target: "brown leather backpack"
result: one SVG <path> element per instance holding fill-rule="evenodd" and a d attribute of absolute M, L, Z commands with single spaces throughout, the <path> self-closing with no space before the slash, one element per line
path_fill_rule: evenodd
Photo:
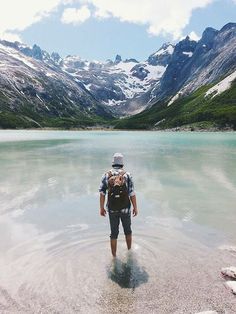
<path fill-rule="evenodd" d="M 124 171 L 120 172 L 117 174 L 112 173 L 112 171 L 108 171 L 108 208 L 112 210 L 113 211 L 119 211 L 123 209 L 131 207 L 130 206 L 130 201 L 128 193 L 127 185 L 126 184 L 126 180 L 124 176 L 126 172 Z"/>

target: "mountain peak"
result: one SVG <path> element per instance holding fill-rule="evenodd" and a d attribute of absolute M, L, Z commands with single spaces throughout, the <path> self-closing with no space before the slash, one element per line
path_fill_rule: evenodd
<path fill-rule="evenodd" d="M 167 53 L 172 54 L 173 52 L 174 45 L 169 42 L 165 42 L 167 43 L 163 43 L 162 45 L 155 54 L 156 55 L 160 55 L 164 53 L 166 54 Z"/>
<path fill-rule="evenodd" d="M 189 45 L 190 44 L 191 46 L 191 43 L 196 43 L 197 41 L 193 39 L 188 35 L 186 37 L 179 41 L 180 42 L 176 45 L 182 44 L 186 44 Z"/>
<path fill-rule="evenodd" d="M 230 22 L 228 23 L 221 28 L 220 31 L 221 32 L 229 29 L 236 28 L 236 23 Z"/>
<path fill-rule="evenodd" d="M 43 60 L 42 51 L 40 47 L 38 45 L 34 44 L 32 50 L 32 57 L 34 57 L 34 58 L 42 61 Z"/>
<path fill-rule="evenodd" d="M 169 46 L 173 46 L 174 45 L 169 42 L 164 42 L 166 43 L 163 43 L 161 47 L 160 47 L 158 51 L 164 49 L 162 50 L 166 50 Z"/>
<path fill-rule="evenodd" d="M 115 58 L 114 64 L 115 63 L 117 64 L 122 61 L 122 59 L 120 55 L 118 53 Z"/>
<path fill-rule="evenodd" d="M 149 56 L 147 62 L 151 65 L 157 65 L 166 66 L 169 62 L 172 54 L 174 50 L 174 45 L 168 42 L 166 43 L 165 43 L 154 53 Z"/>
<path fill-rule="evenodd" d="M 204 31 L 202 35 L 202 39 L 205 38 L 215 36 L 218 32 L 217 30 L 211 27 L 207 27 Z"/>
<path fill-rule="evenodd" d="M 193 41 L 189 36 L 185 36 L 187 37 L 185 38 L 178 43 L 175 47 L 174 54 L 178 54 L 178 53 L 182 54 L 184 52 L 193 52 L 196 47 L 197 43 L 194 39 Z"/>
<path fill-rule="evenodd" d="M 138 61 L 134 58 L 128 58 L 130 59 L 126 59 L 125 58 L 124 63 L 134 62 L 135 63 L 139 63 L 139 61 Z"/>
<path fill-rule="evenodd" d="M 62 59 L 58 53 L 56 52 L 52 52 L 51 57 L 51 58 L 56 64 L 59 63 L 60 59 L 61 61 Z"/>

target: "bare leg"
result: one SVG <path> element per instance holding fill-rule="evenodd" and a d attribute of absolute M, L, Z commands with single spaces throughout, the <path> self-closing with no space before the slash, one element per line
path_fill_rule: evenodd
<path fill-rule="evenodd" d="M 113 257 L 116 257 L 117 243 L 117 239 L 110 239 L 111 250 Z"/>
<path fill-rule="evenodd" d="M 132 241 L 132 234 L 127 235 L 125 236 L 126 238 L 127 249 L 130 250 L 131 249 Z"/>

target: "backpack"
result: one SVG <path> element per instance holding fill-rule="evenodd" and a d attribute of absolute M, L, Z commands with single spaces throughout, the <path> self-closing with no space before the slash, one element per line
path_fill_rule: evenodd
<path fill-rule="evenodd" d="M 113 211 L 119 211 L 125 208 L 129 208 L 130 206 L 130 201 L 128 193 L 128 191 L 126 183 L 126 179 L 124 177 L 125 173 L 124 171 L 117 173 L 119 174 L 113 174 L 110 170 L 108 173 L 108 208 L 112 210 Z"/>

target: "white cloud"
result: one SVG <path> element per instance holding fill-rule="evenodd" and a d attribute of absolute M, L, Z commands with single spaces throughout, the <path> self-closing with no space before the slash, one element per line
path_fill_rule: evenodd
<path fill-rule="evenodd" d="M 188 35 L 189 36 L 191 40 L 199 41 L 200 40 L 200 36 L 199 36 L 193 31 L 192 30 L 189 34 L 186 35 L 186 34 L 180 37 L 179 40 L 184 40 L 186 37 Z"/>
<path fill-rule="evenodd" d="M 83 5 L 80 9 L 72 8 L 67 8 L 65 9 L 61 18 L 61 21 L 64 23 L 69 24 L 71 23 L 75 25 L 78 24 L 82 23 L 88 19 L 91 15 L 90 11 L 87 6 Z"/>
<path fill-rule="evenodd" d="M 95 8 L 95 16 L 100 18 L 115 17 L 122 21 L 144 25 L 147 25 L 147 30 L 151 35 L 172 34 L 173 38 L 177 39 L 181 37 L 184 27 L 188 24 L 194 9 L 203 8 L 215 0 L 164 0 L 96 0 L 81 0 L 82 3 L 92 4 Z"/>
<path fill-rule="evenodd" d="M 193 30 L 192 33 L 191 31 L 189 35 L 190 39 L 197 41 L 201 40 L 200 39 L 200 35 L 199 37 Z"/>
<path fill-rule="evenodd" d="M 60 4 L 66 4 L 71 2 L 71 0 L 44 0 L 36 1 L 22 0 L 18 1 L 14 0 L 0 0 L 0 38 L 3 38 L 11 40 L 13 39 L 20 40 L 19 32 L 22 31 L 31 25 L 38 22 L 44 18 L 49 16 Z"/>
<path fill-rule="evenodd" d="M 102 19 L 110 17 L 114 17 L 122 21 L 138 24 L 146 26 L 148 33 L 152 35 L 160 35 L 171 34 L 174 39 L 179 39 L 183 34 L 183 30 L 188 23 L 194 10 L 198 8 L 204 8 L 209 4 L 217 0 L 42 0 L 38 1 L 28 0 L 0 0 L 0 38 L 6 38 L 10 40 L 20 40 L 20 33 L 28 27 L 48 17 L 62 5 L 66 6 L 78 3 L 82 4 L 82 8 L 78 9 L 74 8 L 65 8 L 62 17 L 62 22 L 77 24 L 83 22 L 91 16 L 91 8 L 94 17 Z M 236 4 L 236 0 L 231 1 Z M 89 10 L 87 5 L 91 6 Z"/>
<path fill-rule="evenodd" d="M 16 34 L 17 33 L 5 32 L 1 32 L 0 35 L 0 39 L 1 39 L 13 42 L 17 41 L 20 42 L 22 41 L 20 35 Z"/>

